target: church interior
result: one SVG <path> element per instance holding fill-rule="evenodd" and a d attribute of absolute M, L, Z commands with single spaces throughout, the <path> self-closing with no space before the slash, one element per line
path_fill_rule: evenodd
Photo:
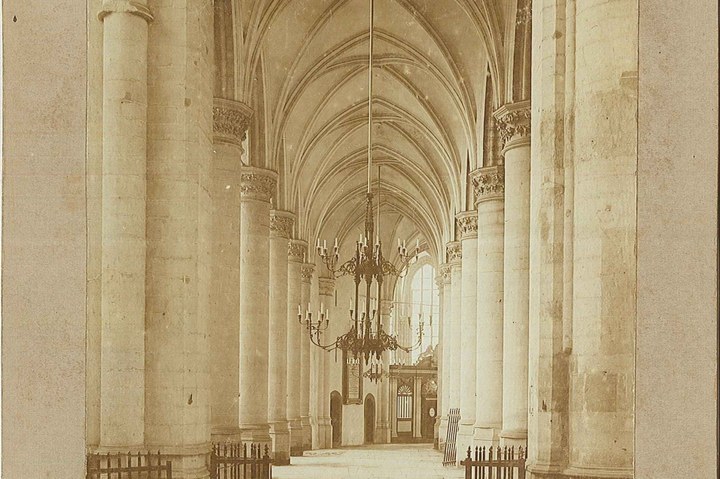
<path fill-rule="evenodd" d="M 241 458 L 271 469 L 246 477 L 434 477 L 497 477 L 465 474 L 465 462 L 495 454 L 516 476 L 537 479 L 634 478 L 637 292 L 637 225 L 638 5 L 629 0 L 88 0 L 85 198 L 84 425 L 87 477 L 108 478 L 113 466 L 130 472 L 135 462 L 150 477 L 171 462 L 172 477 L 190 479 L 236 477 Z"/>

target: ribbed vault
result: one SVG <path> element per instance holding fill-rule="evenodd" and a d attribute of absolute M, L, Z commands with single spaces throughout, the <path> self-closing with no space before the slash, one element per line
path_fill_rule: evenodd
<path fill-rule="evenodd" d="M 263 124 L 249 133 L 255 165 L 276 169 L 281 177 L 276 206 L 298 213 L 296 235 L 312 242 L 317 238 L 339 239 L 345 248 L 353 246 L 353 235 L 362 229 L 367 176 L 368 56 L 369 0 L 217 0 L 215 30 L 226 37 L 219 44 L 216 91 L 261 108 L 254 120 Z M 373 114 L 373 163 L 381 166 L 381 234 L 386 243 L 397 237 L 418 240 L 435 259 L 442 261 L 445 242 L 453 238 L 454 213 L 467 208 L 467 171 L 482 165 L 485 98 L 491 97 L 495 108 L 504 102 L 506 64 L 512 61 L 512 50 L 506 43 L 512 40 L 516 0 L 375 0 Z M 377 168 L 372 172 L 373 188 L 377 188 Z M 388 255 L 395 245 L 386 245 Z"/>

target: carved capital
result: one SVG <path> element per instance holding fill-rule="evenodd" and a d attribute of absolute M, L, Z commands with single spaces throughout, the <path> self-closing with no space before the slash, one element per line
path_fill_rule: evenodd
<path fill-rule="evenodd" d="M 495 166 L 484 167 L 473 171 L 471 174 L 472 183 L 474 188 L 475 200 L 476 205 L 483 201 L 491 199 L 504 199 L 504 165 L 497 165 Z"/>
<path fill-rule="evenodd" d="M 497 110 L 494 114 L 498 130 L 502 140 L 503 147 L 507 147 L 509 142 L 520 142 L 524 143 L 529 141 L 531 124 L 530 100 L 523 101 L 504 105 Z"/>
<path fill-rule="evenodd" d="M 271 170 L 252 167 L 242 167 L 240 177 L 240 194 L 241 200 L 252 199 L 269 202 L 275 192 L 277 181 L 277 173 Z"/>
<path fill-rule="evenodd" d="M 478 226 L 477 219 L 478 219 L 476 210 L 472 210 L 459 213 L 456 217 L 457 226 L 461 240 L 475 238 L 477 237 Z"/>
<path fill-rule="evenodd" d="M 333 296 L 335 287 L 335 280 L 332 278 L 321 277 L 319 280 L 319 296 Z"/>
<path fill-rule="evenodd" d="M 219 98 L 214 98 L 213 103 L 213 130 L 215 142 L 223 142 L 241 146 L 246 137 L 246 133 L 253 113 L 252 109 L 244 103 L 236 101 Z"/>
<path fill-rule="evenodd" d="M 144 19 L 147 23 L 151 23 L 154 19 L 152 14 L 145 2 L 129 0 L 104 0 L 102 4 L 101 10 L 98 14 L 98 19 L 102 21 L 109 15 L 115 13 L 125 13 L 138 16 Z"/>
<path fill-rule="evenodd" d="M 301 266 L 301 279 L 303 283 L 310 283 L 312 279 L 314 272 L 316 266 L 312 264 L 306 263 Z"/>
<path fill-rule="evenodd" d="M 523 2 L 518 2 L 518 5 L 516 17 L 516 25 L 527 25 L 532 23 L 532 7 L 531 2 L 527 0 Z"/>
<path fill-rule="evenodd" d="M 451 283 L 451 265 L 448 263 L 444 263 L 440 265 L 439 272 L 440 277 L 443 284 L 446 285 Z"/>
<path fill-rule="evenodd" d="M 459 241 L 455 241 L 447 244 L 446 249 L 447 259 L 448 263 L 460 263 L 462 259 L 462 246 Z"/>
<path fill-rule="evenodd" d="M 292 235 L 292 231 L 295 215 L 287 211 L 275 210 L 271 210 L 270 215 L 270 235 L 273 237 L 279 237 L 289 239 Z"/>
<path fill-rule="evenodd" d="M 290 241 L 288 251 L 289 260 L 295 262 L 304 263 L 306 259 L 308 244 L 303 240 L 299 240 L 295 239 Z"/>

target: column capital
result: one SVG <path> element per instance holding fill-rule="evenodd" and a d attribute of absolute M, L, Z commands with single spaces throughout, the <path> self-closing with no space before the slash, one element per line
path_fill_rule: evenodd
<path fill-rule="evenodd" d="M 458 241 L 455 241 L 447 243 L 446 248 L 447 261 L 453 266 L 460 265 L 462 258 L 462 244 Z"/>
<path fill-rule="evenodd" d="M 517 146 L 520 144 L 525 144 L 529 142 L 531 127 L 531 113 L 529 100 L 525 100 L 514 103 L 505 104 L 493 113 L 496 120 L 496 125 L 502 140 L 502 145 L 504 149 L 510 146 Z"/>
<path fill-rule="evenodd" d="M 100 11 L 98 14 L 98 18 L 101 22 L 109 15 L 113 13 L 126 13 L 143 18 L 147 23 L 151 23 L 155 19 L 145 2 L 137 0 L 104 0 Z"/>
<path fill-rule="evenodd" d="M 451 283 L 451 264 L 447 263 L 444 263 L 440 265 L 439 270 L 439 277 L 440 277 L 443 284 L 446 285 Z"/>
<path fill-rule="evenodd" d="M 313 273 L 314 275 L 315 266 L 314 264 L 304 263 L 301 267 L 301 279 L 303 283 L 310 283 L 312 279 Z"/>
<path fill-rule="evenodd" d="M 248 105 L 242 102 L 220 98 L 213 98 L 213 138 L 214 142 L 229 143 L 240 147 L 246 138 L 246 134 L 253 111 Z"/>
<path fill-rule="evenodd" d="M 269 202 L 275 192 L 277 184 L 277 173 L 271 170 L 246 166 L 242 166 L 240 176 L 240 194 L 241 200 L 251 199 Z"/>
<path fill-rule="evenodd" d="M 319 295 L 324 296 L 333 296 L 334 292 L 335 284 L 335 279 L 326 277 L 320 277 L 318 281 L 319 287 Z"/>
<path fill-rule="evenodd" d="M 288 254 L 290 262 L 291 261 L 299 263 L 304 263 L 307 255 L 308 245 L 306 241 L 297 239 L 292 239 L 289 243 Z"/>
<path fill-rule="evenodd" d="M 271 210 L 270 215 L 270 237 L 277 237 L 289 239 L 292 235 L 292 230 L 296 216 L 291 212 L 280 210 Z"/>
<path fill-rule="evenodd" d="M 456 216 L 456 221 L 461 240 L 477 238 L 478 225 L 477 220 L 478 219 L 476 210 L 471 210 L 458 213 Z"/>
<path fill-rule="evenodd" d="M 475 201 L 476 205 L 484 201 L 494 199 L 504 199 L 505 183 L 504 164 L 492 166 L 479 168 L 471 172 L 471 178 L 474 189 Z"/>

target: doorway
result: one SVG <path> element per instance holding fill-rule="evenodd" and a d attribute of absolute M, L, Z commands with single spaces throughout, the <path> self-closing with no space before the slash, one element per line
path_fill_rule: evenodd
<path fill-rule="evenodd" d="M 330 415 L 332 431 L 332 448 L 340 447 L 342 444 L 342 397 L 338 391 L 332 391 L 330 398 Z"/>
<path fill-rule="evenodd" d="M 364 406 L 364 441 L 366 444 L 370 444 L 374 443 L 375 421 L 375 400 L 373 394 L 369 394 L 365 397 Z"/>

